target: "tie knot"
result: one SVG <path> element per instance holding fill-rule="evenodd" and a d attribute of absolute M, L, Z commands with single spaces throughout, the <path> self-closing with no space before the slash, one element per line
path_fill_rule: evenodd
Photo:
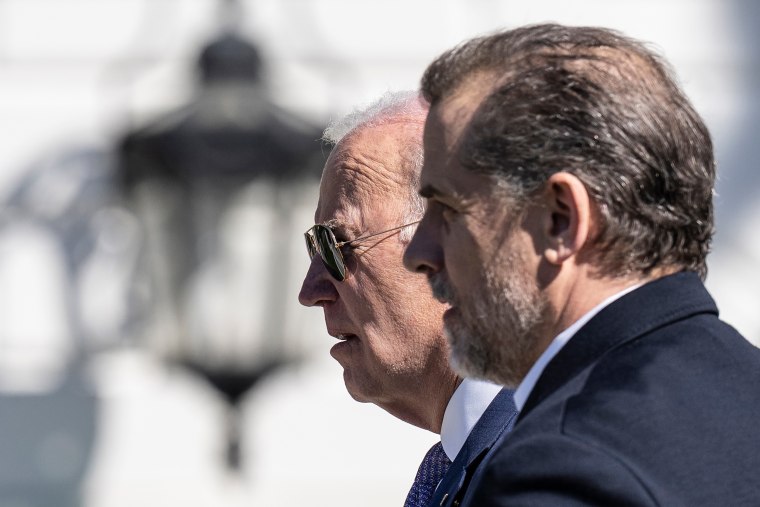
<path fill-rule="evenodd" d="M 407 497 L 404 507 L 426 507 L 432 497 L 436 487 L 445 474 L 451 462 L 444 451 L 440 441 L 432 446 L 425 456 L 419 468 L 411 489 Z"/>

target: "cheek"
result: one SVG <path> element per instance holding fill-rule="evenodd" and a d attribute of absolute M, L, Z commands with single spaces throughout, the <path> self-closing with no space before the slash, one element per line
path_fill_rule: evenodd
<path fill-rule="evenodd" d="M 397 357 L 406 355 L 420 346 L 418 334 L 429 335 L 435 326 L 440 327 L 444 306 L 433 298 L 425 275 L 400 272 L 398 273 L 389 273 L 387 278 L 377 286 L 378 292 L 372 302 L 374 306 L 372 323 L 368 323 L 367 328 L 375 338 L 373 347 L 380 354 Z"/>
<path fill-rule="evenodd" d="M 394 295 L 386 286 L 382 279 L 382 274 L 375 270 L 363 269 L 353 275 L 349 285 L 344 292 L 343 302 L 353 324 L 366 338 L 367 344 L 373 349 L 379 348 L 378 342 L 382 342 L 382 336 L 389 332 L 388 323 L 393 320 L 389 317 L 390 307 L 394 301 Z"/>
<path fill-rule="evenodd" d="M 469 229 L 462 227 L 452 227 L 452 228 L 444 244 L 444 259 L 447 273 L 453 284 L 462 284 L 474 277 L 483 261 L 483 250 L 474 239 Z"/>

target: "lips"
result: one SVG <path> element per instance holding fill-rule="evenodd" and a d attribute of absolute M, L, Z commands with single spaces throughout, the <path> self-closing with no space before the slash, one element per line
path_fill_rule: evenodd
<path fill-rule="evenodd" d="M 358 337 L 357 335 L 348 331 L 344 329 L 337 329 L 332 327 L 328 327 L 327 331 L 329 335 L 341 341 L 348 341 Z"/>
<path fill-rule="evenodd" d="M 338 340 L 330 349 L 330 355 L 340 363 L 345 369 L 348 365 L 353 352 L 359 346 L 360 342 L 357 335 L 350 333 L 336 333 L 332 335 Z"/>

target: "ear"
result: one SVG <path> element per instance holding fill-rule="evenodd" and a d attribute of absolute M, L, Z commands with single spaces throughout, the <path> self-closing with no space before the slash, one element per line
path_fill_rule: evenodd
<path fill-rule="evenodd" d="M 579 252 L 588 240 L 592 217 L 591 202 L 587 189 L 577 177 L 569 173 L 561 172 L 552 175 L 547 181 L 545 187 L 545 207 L 543 230 L 545 241 L 544 256 L 549 263 L 559 265 Z"/>

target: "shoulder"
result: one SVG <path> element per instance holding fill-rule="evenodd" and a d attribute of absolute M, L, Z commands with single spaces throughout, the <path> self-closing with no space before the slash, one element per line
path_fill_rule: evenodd
<path fill-rule="evenodd" d="M 474 505 L 494 506 L 507 497 L 510 505 L 682 505 L 706 505 L 722 496 L 730 498 L 733 491 L 747 491 L 753 480 L 749 471 L 760 467 L 760 443 L 748 429 L 755 428 L 760 415 L 760 351 L 714 316 L 705 315 L 670 323 L 609 350 L 523 415 L 511 434 L 493 453 L 485 467 Z M 716 479 L 709 485 L 701 484 L 703 476 Z"/>
<path fill-rule="evenodd" d="M 529 439 L 513 438 L 509 435 L 507 445 L 496 449 L 484 467 L 480 480 L 466 505 L 479 507 L 557 505 L 569 506 L 584 505 L 658 505 L 647 487 L 627 465 L 606 450 L 581 439 L 559 434 L 544 433 Z"/>
<path fill-rule="evenodd" d="M 641 436 L 650 446 L 666 445 L 673 435 L 701 437 L 695 429 L 695 424 L 731 426 L 731 422 L 722 421 L 729 413 L 741 418 L 760 417 L 760 391 L 754 386 L 760 385 L 760 352 L 732 328 L 711 315 L 703 315 L 664 326 L 608 351 L 589 367 L 563 386 L 549 399 L 546 408 L 557 416 L 557 431 L 570 435 L 582 436 L 607 445 L 624 445 L 617 439 Z M 706 410 L 706 407 L 723 407 L 723 411 Z M 657 436 L 662 436 L 663 442 L 657 442 Z"/>

